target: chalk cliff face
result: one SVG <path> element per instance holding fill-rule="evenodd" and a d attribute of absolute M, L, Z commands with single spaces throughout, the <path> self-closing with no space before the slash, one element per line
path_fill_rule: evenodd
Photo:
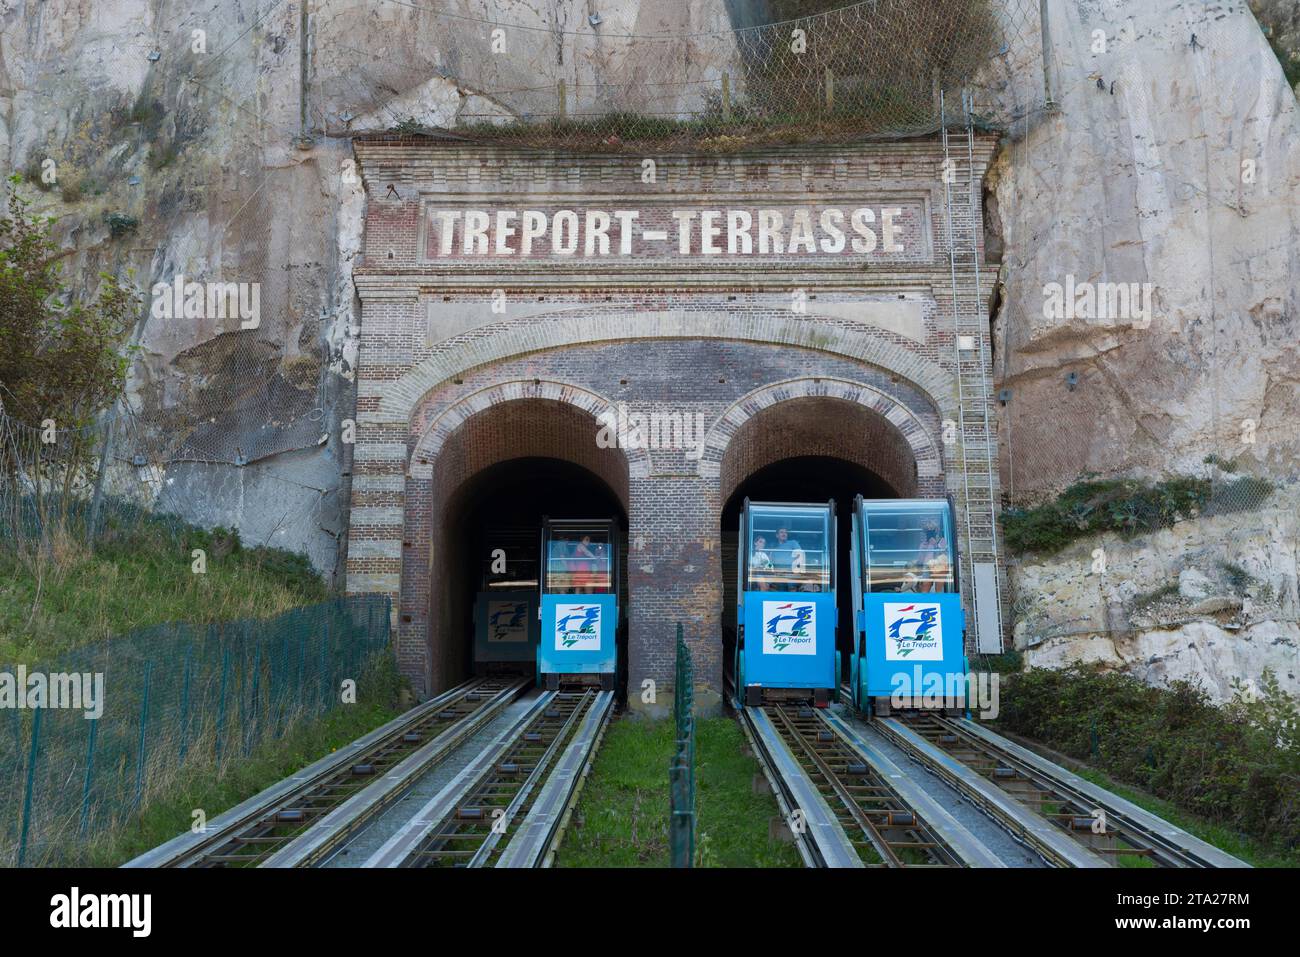
<path fill-rule="evenodd" d="M 1238 685 L 1258 691 L 1264 670 L 1272 670 L 1283 690 L 1300 696 L 1300 595 L 1297 591 L 1297 560 L 1300 555 L 1299 497 L 1294 489 L 1275 494 L 1263 509 L 1179 523 L 1165 530 L 1127 540 L 1110 535 L 1071 546 L 1057 555 L 1027 557 L 1014 566 L 1015 643 L 1031 666 L 1053 667 L 1078 661 L 1099 662 L 1128 670 L 1157 685 L 1180 679 L 1198 680 L 1216 701 L 1231 698 Z"/>
<path fill-rule="evenodd" d="M 999 384 L 1012 392 L 1002 415 L 1003 483 L 1014 499 L 1068 483 L 1084 472 L 1127 474 L 1193 470 L 1212 452 L 1260 472 L 1293 477 L 1300 439 L 1293 422 L 1300 409 L 1300 265 L 1295 253 L 1300 233 L 1300 110 L 1276 58 L 1245 2 L 1171 4 L 1055 2 L 1051 4 L 1057 113 L 1032 118 L 1003 152 L 991 184 L 1004 248 L 1002 304 L 996 322 Z M 1049 284 L 1070 288 L 1119 283 L 1140 294 L 1126 313 L 1115 317 L 1099 309 L 1079 316 L 1044 308 Z"/>
<path fill-rule="evenodd" d="M 1013 556 L 1010 573 L 1016 646 L 1034 666 L 1098 660 L 1156 683 L 1195 677 L 1219 700 L 1232 696 L 1235 680 L 1255 681 L 1270 668 L 1290 693 L 1300 693 L 1300 615 L 1295 596 L 1295 562 L 1300 533 L 1294 522 L 1300 410 L 1300 258 L 1300 110 L 1279 59 L 1298 50 L 1296 5 L 1259 2 L 1259 23 L 1244 2 L 1153 4 L 1052 1 L 1050 71 L 1060 112 L 1032 113 L 1016 126 L 987 183 L 991 222 L 1004 253 L 995 323 L 997 385 L 1009 397 L 999 412 L 1003 488 L 1014 505 L 1030 505 L 1089 473 L 1102 476 L 1206 475 L 1210 453 L 1282 486 L 1259 511 L 1184 521 L 1167 530 L 1127 542 L 1111 536 L 1085 540 L 1055 557 Z M 1061 308 L 1051 292 L 1086 289 L 1101 296 L 1076 311 Z M 1121 285 L 1135 294 L 1127 312 L 1101 312 L 1108 291 Z M 1006 96 L 1033 106 L 1017 71 L 1005 85 Z M 1093 569 L 1098 547 L 1106 559 L 1103 573 Z"/>
<path fill-rule="evenodd" d="M 553 113 L 561 79 L 571 114 L 609 110 L 668 112 L 698 105 L 699 89 L 669 91 L 644 83 L 665 51 L 624 34 L 703 34 L 753 22 L 754 5 L 718 0 L 449 0 L 433 5 L 451 17 L 384 0 L 226 0 L 0 0 L 0 163 L 26 174 L 43 210 L 59 216 L 71 276 L 130 266 L 145 289 L 176 279 L 260 284 L 260 321 L 251 329 L 227 319 L 143 317 L 136 334 L 141 351 L 130 382 L 132 414 L 120 422 L 119 455 L 143 454 L 148 466 L 120 468 L 113 486 L 201 522 L 239 526 L 247 539 L 305 551 L 322 570 L 335 573 L 346 525 L 347 448 L 339 442 L 339 421 L 350 415 L 359 323 L 350 273 L 360 242 L 364 202 L 351 162 L 350 136 L 403 124 L 459 126 Z M 1013 121 L 985 192 L 991 237 L 1003 260 L 994 312 L 996 378 L 1011 395 L 1000 411 L 1003 486 L 1016 503 L 1059 488 L 1086 472 L 1126 475 L 1195 470 L 1211 451 L 1276 480 L 1295 477 L 1300 409 L 1300 110 L 1278 57 L 1300 70 L 1300 14 L 1291 0 L 1146 3 L 1139 0 L 1051 0 L 1049 65 L 1059 112 L 1046 111 L 1037 18 L 1031 15 L 984 72 L 978 106 Z M 1045 289 L 1124 284 L 1136 294 L 1123 316 L 1044 310 Z M 728 45 L 711 39 L 672 48 L 693 77 L 735 70 Z M 1230 671 L 1223 644 L 1156 621 L 1151 640 L 1201 648 L 1199 669 Z M 1087 653 L 1088 644 L 1054 639 L 1031 657 L 1060 662 Z M 1134 562 L 1131 585 L 1138 593 L 1158 588 L 1171 570 Z M 1033 589 L 1049 572 L 1013 567 L 1013 588 Z M 1115 647 L 1114 661 L 1131 666 L 1148 651 Z M 1022 645 L 1041 638 L 1028 616 L 1019 625 Z M 46 159 L 56 161 L 57 183 L 38 183 Z M 1038 4 L 999 0 L 1005 17 Z M 139 223 L 113 237 L 113 215 Z"/>

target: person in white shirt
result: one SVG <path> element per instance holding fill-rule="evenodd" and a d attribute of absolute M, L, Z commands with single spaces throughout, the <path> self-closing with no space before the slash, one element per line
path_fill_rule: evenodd
<path fill-rule="evenodd" d="M 764 536 L 760 535 L 754 538 L 753 547 L 750 559 L 750 566 L 751 572 L 763 572 L 772 570 L 774 566 L 770 556 L 765 550 L 766 540 Z M 755 583 L 757 590 L 768 591 L 768 583 L 764 580 L 760 580 Z"/>

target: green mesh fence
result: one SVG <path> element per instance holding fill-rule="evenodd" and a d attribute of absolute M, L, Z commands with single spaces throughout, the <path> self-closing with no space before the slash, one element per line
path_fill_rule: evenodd
<path fill-rule="evenodd" d="M 196 625 L 173 623 L 152 627 L 33 666 L 0 667 L 0 683 L 32 689 L 32 675 L 47 676 L 50 706 L 57 687 L 63 702 L 81 707 L 0 707 L 0 866 L 78 864 L 98 836 L 117 830 L 153 798 L 164 794 L 185 770 L 198 769 L 217 774 L 264 743 L 279 738 L 300 721 L 321 715 L 343 702 L 344 681 L 357 681 L 389 649 L 389 598 L 379 595 L 358 595 L 296 609 L 274 618 Z M 102 702 L 102 714 L 87 718 L 87 707 Z M 102 696 L 95 693 L 96 676 L 102 676 Z M 73 676 L 92 676 L 85 684 Z"/>
<path fill-rule="evenodd" d="M 678 623 L 677 630 L 674 693 L 675 740 L 674 753 L 669 769 L 670 816 L 669 842 L 671 866 L 675 868 L 690 868 L 694 864 L 696 812 L 694 688 L 693 664 L 690 652 L 683 639 L 683 627 Z"/>

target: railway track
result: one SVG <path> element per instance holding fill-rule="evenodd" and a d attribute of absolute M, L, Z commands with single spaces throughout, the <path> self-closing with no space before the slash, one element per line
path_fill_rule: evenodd
<path fill-rule="evenodd" d="M 526 687 L 526 681 L 506 678 L 480 678 L 466 682 L 425 703 L 213 819 L 202 832 L 184 834 L 128 862 L 127 867 L 226 867 L 293 866 L 308 862 L 361 825 L 403 791 L 409 783 L 438 762 L 505 707 Z"/>
<path fill-rule="evenodd" d="M 454 780 L 441 790 L 364 863 L 364 867 L 532 867 L 548 865 L 576 797 L 584 773 L 598 747 L 612 710 L 613 692 L 544 692 L 520 719 L 479 754 Z"/>
<path fill-rule="evenodd" d="M 1004 824 L 1019 831 L 1019 836 L 1058 866 L 1094 867 L 1123 865 L 1195 868 L 1244 867 L 1248 865 L 1141 808 L 967 719 L 955 719 L 932 714 L 912 712 L 872 722 L 888 739 Z M 1030 810 L 1032 817 L 1017 813 L 1017 807 Z"/>
<path fill-rule="evenodd" d="M 793 704 L 743 709 L 742 722 L 795 837 L 801 856 L 809 866 L 840 867 L 886 866 L 895 867 L 1006 866 L 906 774 L 883 755 L 855 737 L 851 729 L 822 710 Z"/>

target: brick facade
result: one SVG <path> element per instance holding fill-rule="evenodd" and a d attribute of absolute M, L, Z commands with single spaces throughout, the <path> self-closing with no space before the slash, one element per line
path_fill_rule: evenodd
<path fill-rule="evenodd" d="M 596 476 L 622 504 L 628 519 L 629 688 L 648 678 L 670 689 L 675 623 L 682 621 L 693 648 L 702 701 L 715 700 L 722 683 L 720 510 L 739 484 L 763 466 L 794 455 L 828 455 L 869 468 L 902 495 L 953 495 L 960 510 L 962 485 L 948 423 L 958 418 L 954 330 L 940 147 L 930 142 L 792 151 L 746 160 L 669 157 L 658 160 L 653 184 L 640 157 L 559 157 L 390 137 L 356 142 L 368 200 L 363 264 L 354 271 L 362 312 L 348 569 L 348 591 L 392 594 L 400 668 L 422 693 L 433 693 L 463 677 L 463 646 L 440 593 L 457 550 L 448 520 L 476 474 L 497 463 L 533 455 L 566 459 Z M 812 247 L 745 259 L 742 233 L 727 237 L 727 225 L 757 224 L 769 207 L 791 221 L 802 204 L 812 222 L 834 225 L 855 209 L 876 228 L 857 254 L 824 229 Z M 701 450 L 599 448 L 598 417 L 619 405 L 704 422 Z M 519 234 L 524 210 L 535 233 L 545 217 L 566 232 L 525 249 Z M 637 242 L 588 209 L 639 212 Z M 994 144 L 979 140 L 973 177 L 979 183 Z M 608 226 L 588 247 L 567 229 Z M 686 240 L 670 232 L 683 219 L 695 228 Z"/>

